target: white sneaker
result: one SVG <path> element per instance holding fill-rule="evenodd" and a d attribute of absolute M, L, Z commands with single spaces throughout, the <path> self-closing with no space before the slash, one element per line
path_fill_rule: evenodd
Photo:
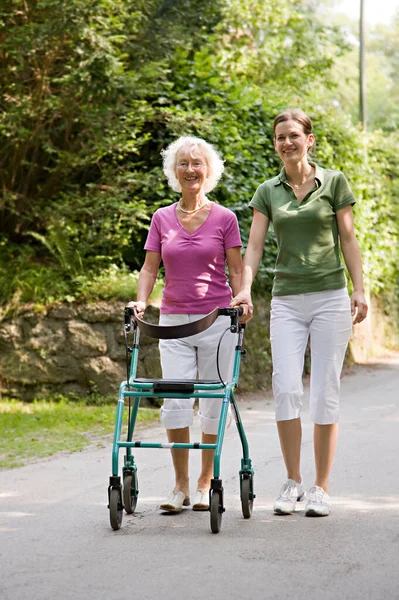
<path fill-rule="evenodd" d="M 328 516 L 330 511 L 329 506 L 329 498 L 328 494 L 324 492 L 322 488 L 318 486 L 314 486 L 308 491 L 309 498 L 306 506 L 305 513 L 306 516 Z"/>
<path fill-rule="evenodd" d="M 281 489 L 274 503 L 274 514 L 292 514 L 296 509 L 296 503 L 300 502 L 304 499 L 306 494 L 304 488 L 303 483 L 299 483 L 292 479 L 288 479 Z"/>

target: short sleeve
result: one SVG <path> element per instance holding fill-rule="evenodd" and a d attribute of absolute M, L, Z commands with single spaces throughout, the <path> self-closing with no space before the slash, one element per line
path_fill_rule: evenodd
<path fill-rule="evenodd" d="M 144 249 L 147 250 L 156 252 L 161 253 L 161 235 L 159 214 L 157 210 L 153 216 L 151 222 Z"/>
<path fill-rule="evenodd" d="M 354 205 L 356 201 L 348 182 L 343 172 L 338 172 L 338 175 L 334 192 L 333 203 L 333 207 L 335 212 L 345 207 L 350 205 Z"/>
<path fill-rule="evenodd" d="M 249 204 L 250 207 L 256 209 L 267 217 L 272 220 L 271 212 L 270 207 L 268 201 L 267 194 L 264 186 L 262 183 L 257 189 L 252 199 Z"/>
<path fill-rule="evenodd" d="M 242 247 L 242 245 L 239 228 L 238 221 L 236 216 L 233 212 L 229 210 L 224 229 L 224 246 L 225 250 L 235 247 Z"/>

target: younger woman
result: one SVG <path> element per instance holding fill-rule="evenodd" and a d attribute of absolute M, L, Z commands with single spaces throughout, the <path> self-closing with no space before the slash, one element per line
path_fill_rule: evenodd
<path fill-rule="evenodd" d="M 306 494 L 300 470 L 301 428 L 300 413 L 303 393 L 302 378 L 305 352 L 309 336 L 311 353 L 310 412 L 314 425 L 315 484 L 310 488 L 305 512 L 306 516 L 327 516 L 329 512 L 328 484 L 335 453 L 338 433 L 340 375 L 353 323 L 360 323 L 367 316 L 367 305 L 364 294 L 361 258 L 354 231 L 352 210 L 355 200 L 343 172 L 320 167 L 309 159 L 308 153 L 315 141 L 310 118 L 299 109 L 283 111 L 274 121 L 274 146 L 284 166 L 280 174 L 259 186 L 250 204 L 254 211 L 249 241 L 244 260 L 241 290 L 230 305 L 246 304 L 247 319 L 252 315 L 251 287 L 262 257 L 265 239 L 271 221 L 276 234 L 278 250 L 272 294 L 270 330 L 273 366 L 272 380 L 277 424 L 281 448 L 288 476 L 274 503 L 274 513 L 289 514 L 295 511 L 297 502 L 303 500 Z M 340 260 L 340 247 L 353 284 L 353 293 L 349 299 L 344 269 Z"/>

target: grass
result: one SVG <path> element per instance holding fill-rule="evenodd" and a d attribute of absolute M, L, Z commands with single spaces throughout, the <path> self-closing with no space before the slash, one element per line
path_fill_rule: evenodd
<path fill-rule="evenodd" d="M 5 399 L 0 402 L 0 468 L 13 468 L 21 466 L 33 460 L 50 456 L 60 451 L 75 452 L 82 450 L 97 439 L 97 443 L 101 444 L 101 437 L 113 433 L 114 429 L 116 412 L 116 403 L 97 406 L 88 406 L 84 403 L 72 402 L 67 400 L 53 401 L 35 401 L 31 403 Z M 137 423 L 150 423 L 158 419 L 159 411 L 155 409 L 140 408 L 137 417 Z M 124 422 L 127 423 L 127 407 Z"/>
<path fill-rule="evenodd" d="M 119 267 L 113 264 L 99 272 L 93 274 L 92 270 L 85 268 L 78 269 L 78 273 L 73 274 L 73 269 L 66 271 L 60 264 L 52 263 L 43 265 L 30 255 L 28 247 L 26 256 L 18 251 L 15 256 L 3 252 L 4 248 L 0 239 L 0 303 L 5 313 L 16 310 L 24 303 L 33 303 L 38 310 L 42 309 L 47 305 L 62 302 L 70 303 L 77 301 L 119 300 L 127 302 L 136 297 L 139 273 L 136 271 L 130 272 L 127 267 Z M 156 280 L 149 302 L 159 304 L 164 286 L 164 281 L 161 275 Z M 12 256 L 16 266 L 11 275 L 9 266 Z"/>

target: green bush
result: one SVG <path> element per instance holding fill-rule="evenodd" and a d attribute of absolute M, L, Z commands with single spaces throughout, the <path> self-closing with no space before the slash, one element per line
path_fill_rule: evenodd
<path fill-rule="evenodd" d="M 143 246 L 153 210 L 176 199 L 161 171 L 160 150 L 180 134 L 198 134 L 216 145 L 226 162 L 223 180 L 210 197 L 236 211 L 245 247 L 252 215 L 247 206 L 258 184 L 277 173 L 280 166 L 273 147 L 272 121 L 278 112 L 288 106 L 301 106 L 314 120 L 317 143 L 316 160 L 323 166 L 344 170 L 359 202 L 356 207 L 356 227 L 362 251 L 368 288 L 375 293 L 394 293 L 398 288 L 398 200 L 397 133 L 364 135 L 351 125 L 347 116 L 334 105 L 328 70 L 348 48 L 339 30 L 321 25 L 308 1 L 281 0 L 278 5 L 270 0 L 203 0 L 200 6 L 190 0 L 174 3 L 158 0 L 72 1 L 39 0 L 28 7 L 15 0 L 4 0 L 0 9 L 1 64 L 0 71 L 0 179 L 3 199 L 0 204 L 0 303 L 71 301 L 90 297 L 131 299 L 144 256 Z M 270 232 L 256 284 L 257 293 L 270 293 L 276 252 L 275 238 Z"/>

